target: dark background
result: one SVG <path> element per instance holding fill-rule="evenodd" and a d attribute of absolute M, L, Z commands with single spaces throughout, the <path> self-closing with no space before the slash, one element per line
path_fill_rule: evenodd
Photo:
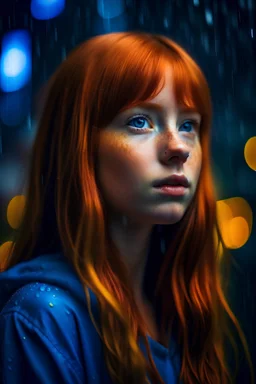
<path fill-rule="evenodd" d="M 214 117 L 212 135 L 213 165 L 217 185 L 218 199 L 225 199 L 238 196 L 244 198 L 251 207 L 254 220 L 256 212 L 256 174 L 246 163 L 244 157 L 244 147 L 249 138 L 256 136 L 256 102 L 255 98 L 256 80 L 256 2 L 252 0 L 171 0 L 167 1 L 119 0 L 67 0 L 63 12 L 54 18 L 47 20 L 37 20 L 31 13 L 31 0 L 0 0 L 0 34 L 1 40 L 6 32 L 18 29 L 25 29 L 30 33 L 32 54 L 32 74 L 30 82 L 18 91 L 9 93 L 0 92 L 0 245 L 9 240 L 11 231 L 6 218 L 7 206 L 12 197 L 20 193 L 24 183 L 28 154 L 36 132 L 36 120 L 33 105 L 37 94 L 59 64 L 73 48 L 86 39 L 92 36 L 109 32 L 135 29 L 163 34 L 168 36 L 183 46 L 198 63 L 205 73 L 211 89 L 214 111 Z M 253 223 L 251 235 L 245 245 L 238 249 L 232 251 L 232 255 L 241 267 L 241 272 L 234 273 L 232 293 L 235 311 L 243 325 L 251 347 L 256 368 L 255 348 L 256 336 L 254 328 L 255 317 L 256 286 L 255 282 L 256 258 L 255 253 L 256 241 L 255 224 Z"/>

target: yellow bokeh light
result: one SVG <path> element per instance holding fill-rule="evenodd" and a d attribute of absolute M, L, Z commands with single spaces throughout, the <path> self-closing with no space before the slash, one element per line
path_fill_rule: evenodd
<path fill-rule="evenodd" d="M 13 243 L 12 241 L 8 241 L 4 243 L 0 246 L 0 271 L 3 271 L 4 269 L 5 262 L 10 251 L 11 247 Z"/>
<path fill-rule="evenodd" d="M 227 205 L 231 208 L 233 218 L 238 217 L 243 217 L 246 221 L 248 223 L 249 229 L 249 235 L 251 234 L 253 221 L 253 213 L 251 208 L 247 201 L 243 198 L 239 197 L 235 197 L 225 200 Z"/>
<path fill-rule="evenodd" d="M 25 205 L 26 200 L 24 195 L 17 195 L 9 202 L 7 210 L 7 220 L 10 226 L 14 229 L 18 229 L 22 221 Z"/>
<path fill-rule="evenodd" d="M 247 141 L 247 142 L 244 149 L 244 154 L 245 160 L 249 167 L 255 171 L 256 169 L 256 136 L 251 138 Z"/>
<path fill-rule="evenodd" d="M 248 240 L 250 236 L 252 229 L 252 224 L 253 218 L 252 211 L 250 206 L 245 199 L 239 197 L 236 197 L 224 200 L 217 201 L 217 219 L 223 241 L 226 247 L 230 249 L 236 249 L 242 247 Z"/>
<path fill-rule="evenodd" d="M 236 249 L 242 247 L 247 241 L 249 237 L 249 227 L 247 222 L 244 218 L 239 216 L 232 219 L 229 223 L 230 241 L 231 239 L 230 247 L 234 249 Z"/>

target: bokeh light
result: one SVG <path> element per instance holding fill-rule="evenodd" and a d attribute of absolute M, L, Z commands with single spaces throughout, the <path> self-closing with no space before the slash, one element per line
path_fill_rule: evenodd
<path fill-rule="evenodd" d="M 26 200 L 25 196 L 23 195 L 17 195 L 9 202 L 7 210 L 7 220 L 9 225 L 14 229 L 18 229 L 22 221 L 25 206 Z"/>
<path fill-rule="evenodd" d="M 234 249 L 241 248 L 248 240 L 250 236 L 252 230 L 253 218 L 252 210 L 250 206 L 246 200 L 240 197 L 235 197 L 225 200 L 221 200 L 217 202 L 217 218 L 223 240 L 226 247 L 230 249 Z"/>
<path fill-rule="evenodd" d="M 0 246 L 0 272 L 4 270 L 6 260 L 10 252 L 11 248 L 13 244 L 13 242 L 12 241 L 8 241 L 4 243 Z"/>
<path fill-rule="evenodd" d="M 31 13 L 34 18 L 40 20 L 48 20 L 54 18 L 60 14 L 61 13 L 62 13 L 65 8 L 65 0 L 32 0 L 31 3 Z"/>
<path fill-rule="evenodd" d="M 238 248 L 242 247 L 247 241 L 249 237 L 249 233 L 250 233 L 248 222 L 243 217 L 239 216 L 232 219 L 231 220 L 228 227 L 229 229 L 230 243 L 231 247 L 235 249 Z"/>
<path fill-rule="evenodd" d="M 16 91 L 20 89 L 27 84 L 31 77 L 32 66 L 31 61 L 31 41 L 29 33 L 25 30 L 17 30 L 6 33 L 2 41 L 2 52 L 0 64 L 0 83 L 1 89 L 5 92 L 11 92 Z"/>
<path fill-rule="evenodd" d="M 256 136 L 251 138 L 247 141 L 247 142 L 244 149 L 244 154 L 245 160 L 249 167 L 255 171 L 256 171 Z"/>

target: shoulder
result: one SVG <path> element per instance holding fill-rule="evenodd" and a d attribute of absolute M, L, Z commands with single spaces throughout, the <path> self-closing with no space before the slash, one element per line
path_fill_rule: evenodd
<path fill-rule="evenodd" d="M 64 354 L 78 352 L 79 348 L 79 333 L 76 326 L 76 301 L 69 292 L 51 285 L 40 283 L 33 283 L 24 286 L 15 293 L 3 308 L 0 314 L 0 321 L 1 325 L 18 332 L 23 329 L 29 329 L 47 339 L 53 345 L 58 345 L 59 351 Z M 75 359 L 77 357 L 71 356 Z"/>
<path fill-rule="evenodd" d="M 69 315 L 70 311 L 74 310 L 75 305 L 75 301 L 69 292 L 54 286 L 42 283 L 31 283 L 22 287 L 13 294 L 10 300 L 6 303 L 1 312 L 1 316 L 13 313 L 19 313 L 26 317 L 33 319 L 34 323 L 39 325 L 43 317 L 47 317 L 56 318 L 60 317 L 65 322 L 65 315 Z"/>
<path fill-rule="evenodd" d="M 53 383 L 57 382 L 70 383 L 79 383 L 83 382 L 84 374 L 84 369 L 81 358 L 80 342 L 75 319 L 72 315 L 75 311 L 75 307 L 74 300 L 69 293 L 56 287 L 39 283 L 25 285 L 15 293 L 4 307 L 0 314 L 0 344 L 5 346 L 0 351 L 0 376 L 3 375 L 6 383 L 25 383 L 30 382 L 39 383 Z M 9 368 L 10 364 L 6 359 L 6 355 L 12 355 L 13 364 L 15 360 L 15 370 Z"/>

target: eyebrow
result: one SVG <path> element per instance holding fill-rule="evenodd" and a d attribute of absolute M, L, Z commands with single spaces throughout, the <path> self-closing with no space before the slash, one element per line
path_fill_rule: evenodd
<path fill-rule="evenodd" d="M 164 111 L 164 107 L 160 104 L 158 103 L 148 102 L 144 101 L 146 102 L 141 102 L 133 106 L 132 108 L 139 108 L 146 109 L 158 112 L 162 112 Z M 179 110 L 180 113 L 196 113 L 200 115 L 200 114 L 196 108 L 190 107 L 180 107 Z"/>

